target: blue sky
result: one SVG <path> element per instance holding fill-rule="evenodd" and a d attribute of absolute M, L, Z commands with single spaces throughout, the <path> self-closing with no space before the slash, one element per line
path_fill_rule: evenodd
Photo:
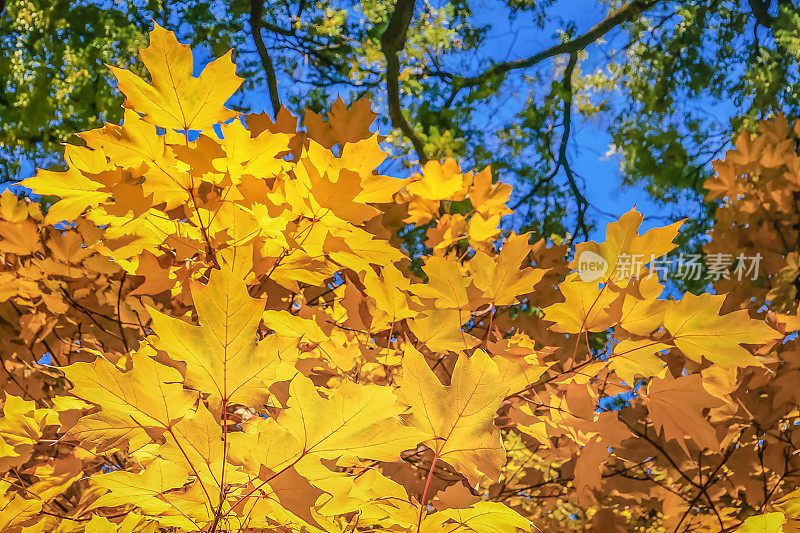
<path fill-rule="evenodd" d="M 572 139 L 568 153 L 572 167 L 585 189 L 585 196 L 592 206 L 588 214 L 599 223 L 591 237 L 602 237 L 605 232 L 605 223 L 615 220 L 634 206 L 646 216 L 642 227 L 646 229 L 667 224 L 662 216 L 667 214 L 663 207 L 653 202 L 644 190 L 634 187 L 622 188 L 618 157 L 608 154 L 611 138 L 605 129 L 601 119 L 584 119 L 580 114 L 573 112 Z M 591 0 L 568 0 L 555 2 L 549 12 L 556 14 L 552 18 L 553 26 L 540 30 L 522 15 L 512 22 L 506 13 L 499 9 L 496 2 L 477 2 L 474 6 L 476 20 L 490 23 L 493 27 L 487 42 L 497 60 L 511 60 L 527 57 L 558 42 L 554 35 L 556 30 L 571 21 L 576 25 L 576 34 L 584 33 L 607 15 L 607 7 L 603 3 Z M 604 60 L 603 51 L 625 42 L 621 32 L 612 32 L 605 37 L 610 41 L 590 46 L 587 50 L 589 56 L 581 65 L 583 72 L 589 72 Z M 534 68 L 547 69 L 548 63 L 543 63 Z"/>

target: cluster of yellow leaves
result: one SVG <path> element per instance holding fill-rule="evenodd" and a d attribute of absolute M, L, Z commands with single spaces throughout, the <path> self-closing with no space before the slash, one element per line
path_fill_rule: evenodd
<path fill-rule="evenodd" d="M 114 68 L 126 101 L 124 122 L 81 134 L 85 146 L 66 146 L 67 171 L 41 171 L 23 183 L 37 194 L 59 196 L 43 222 L 30 203 L 3 195 L 0 249 L 6 262 L 32 268 L 56 255 L 55 249 L 19 249 L 23 233 L 49 233 L 49 243 L 69 238 L 76 257 L 56 257 L 57 264 L 78 262 L 75 273 L 2 271 L 3 311 L 25 304 L 35 318 L 13 317 L 14 343 L 28 345 L 30 371 L 50 375 L 35 407 L 24 387 L 4 386 L 0 521 L 8 531 L 351 531 L 476 532 L 671 527 L 739 524 L 742 509 L 718 512 L 702 475 L 717 457 L 738 458 L 734 438 L 746 432 L 741 414 L 730 410 L 738 376 L 774 363 L 769 350 L 793 328 L 789 319 L 768 324 L 742 309 L 731 312 L 724 295 L 687 295 L 678 301 L 661 298 L 664 287 L 654 275 L 621 280 L 611 275 L 621 256 L 669 253 L 681 223 L 639 234 L 642 216 L 633 210 L 608 226 L 605 243 L 583 243 L 574 251 L 603 258 L 610 270 L 588 282 L 565 248 L 499 229 L 512 188 L 492 180 L 491 170 L 463 173 L 455 161 L 430 162 L 407 181 L 382 175 L 377 170 L 386 157 L 369 126 L 374 117 L 368 103 L 336 104 L 327 119 L 309 113 L 300 132 L 291 114 L 240 116 L 223 106 L 240 84 L 229 56 L 215 60 L 194 78 L 192 52 L 158 26 L 142 54 L 151 82 Z M 417 231 L 421 250 L 409 250 L 422 265 L 416 276 L 398 235 Z M 601 405 L 618 393 L 630 395 L 620 414 Z M 702 462 L 695 472 L 682 469 L 685 462 Z"/>

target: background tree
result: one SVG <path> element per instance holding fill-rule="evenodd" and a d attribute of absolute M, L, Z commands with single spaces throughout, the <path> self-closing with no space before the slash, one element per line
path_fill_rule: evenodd
<path fill-rule="evenodd" d="M 751 127 L 762 113 L 779 110 L 792 114 L 797 106 L 798 10 L 790 0 L 717 0 L 706 2 L 640 0 L 611 2 L 592 24 L 579 28 L 571 18 L 575 3 L 498 1 L 487 4 L 365 1 L 361 2 L 261 2 L 257 0 L 150 2 L 44 2 L 9 0 L 2 9 L 1 68 L 6 85 L 0 107 L 5 179 L 19 176 L 19 161 L 56 164 L 59 141 L 104 118 L 120 118 L 113 101 L 120 101 L 98 66 L 131 56 L 154 20 L 215 55 L 233 45 L 244 84 L 237 101 L 238 109 L 277 113 L 281 105 L 296 113 L 328 109 L 337 95 L 348 101 L 369 95 L 397 161 L 412 164 L 451 156 L 473 167 L 492 166 L 495 177 L 517 184 L 515 227 L 543 235 L 586 234 L 601 214 L 602 205 L 590 211 L 581 176 L 572 169 L 576 160 L 591 157 L 575 127 L 592 123 L 610 133 L 621 162 L 623 184 L 642 187 L 671 213 L 697 215 L 687 231 L 693 237 L 709 227 L 698 188 L 710 171 L 709 163 L 741 129 Z"/>
<path fill-rule="evenodd" d="M 631 260 L 637 257 L 659 258 L 670 252 L 683 221 L 641 232 L 642 215 L 632 209 L 607 227 L 605 237 L 570 248 L 500 228 L 512 191 L 508 184 L 493 183 L 490 170 L 464 172 L 454 160 L 430 161 L 408 180 L 386 176 L 378 170 L 385 157 L 363 101 L 308 121 L 302 131 L 286 112 L 275 122 L 261 114 L 240 115 L 223 105 L 242 83 L 226 53 L 192 78 L 193 54 L 158 25 L 141 55 L 149 71 L 146 80 L 122 68 L 111 68 L 126 98 L 124 121 L 80 133 L 85 146 L 66 146 L 64 171 L 40 170 L 23 184 L 38 194 L 59 197 L 44 217 L 37 204 L 6 191 L 0 199 L 0 357 L 4 377 L 0 437 L 0 526 L 11 533 L 67 528 L 79 531 L 382 531 L 480 533 L 535 531 L 793 531 L 798 521 L 798 348 L 798 127 L 781 118 L 758 124 L 758 136 L 744 132 L 705 187 L 720 209 L 708 255 L 739 249 L 743 254 L 717 274 L 713 293 L 667 298 L 655 263 L 649 271 Z M 410 226 L 422 236 L 418 275 L 397 233 Z"/>

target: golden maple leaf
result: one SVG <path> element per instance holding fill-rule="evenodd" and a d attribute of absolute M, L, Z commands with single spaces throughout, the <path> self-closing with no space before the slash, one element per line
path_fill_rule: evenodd
<path fill-rule="evenodd" d="M 236 112 L 224 108 L 225 103 L 239 87 L 244 80 L 235 75 L 235 66 L 231 59 L 231 52 L 207 65 L 197 78 L 193 77 L 193 57 L 189 46 L 180 44 L 174 34 L 156 24 L 150 35 L 150 45 L 141 51 L 141 58 L 151 75 L 150 85 L 128 70 L 109 67 L 118 80 L 118 88 L 126 97 L 125 106 L 144 115 L 148 121 L 165 128 L 179 130 L 206 129 L 216 123 L 225 121 L 236 116 Z"/>
<path fill-rule="evenodd" d="M 500 381 L 500 374 L 496 365 L 484 351 L 478 350 L 471 357 L 461 356 L 455 367 L 449 387 L 444 386 L 431 370 L 423 355 L 413 348 L 408 348 L 403 359 L 403 373 L 398 392 L 401 400 L 412 407 L 411 423 L 431 437 L 424 442 L 435 452 L 435 457 L 449 463 L 468 478 L 471 485 L 475 486 L 483 475 L 496 480 L 505 461 L 505 454 L 499 432 L 493 423 L 493 416 L 508 391 L 508 386 Z"/>
<path fill-rule="evenodd" d="M 707 294 L 695 295 L 688 293 L 679 301 L 670 303 L 667 308 L 664 320 L 664 326 L 670 333 L 672 342 L 689 358 L 698 362 L 704 358 L 724 368 L 736 366 L 744 367 L 750 365 L 763 366 L 742 344 L 762 345 L 782 339 L 784 336 L 761 321 L 751 319 L 746 310 L 740 310 L 724 315 L 719 315 L 719 311 L 725 299 L 725 295 L 715 295 Z"/>
<path fill-rule="evenodd" d="M 154 347 L 164 351 L 171 360 L 185 364 L 183 371 L 188 385 L 208 395 L 216 403 L 229 404 L 258 405 L 264 402 L 268 394 L 267 389 L 279 359 L 278 349 L 272 338 L 258 343 L 256 336 L 266 302 L 249 296 L 244 282 L 230 269 L 212 272 L 208 285 L 193 284 L 192 293 L 200 324 L 195 326 L 152 309 L 153 328 L 157 336 L 153 341 Z"/>

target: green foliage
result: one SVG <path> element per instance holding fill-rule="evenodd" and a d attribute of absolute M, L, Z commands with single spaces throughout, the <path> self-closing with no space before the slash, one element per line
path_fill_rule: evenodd
<path fill-rule="evenodd" d="M 9 0 L 2 15 L 0 43 L 0 153 L 4 157 L 0 169 L 0 180 L 13 179 L 26 158 L 38 163 L 58 160 L 54 156 L 60 152 L 59 144 L 70 140 L 73 133 L 100 125 L 107 120 L 118 120 L 121 116 L 121 100 L 107 81 L 103 63 L 124 63 L 147 41 L 142 29 L 147 23 L 145 13 L 138 13 L 134 2 L 116 2 L 101 10 L 91 3 L 62 0 Z"/>

